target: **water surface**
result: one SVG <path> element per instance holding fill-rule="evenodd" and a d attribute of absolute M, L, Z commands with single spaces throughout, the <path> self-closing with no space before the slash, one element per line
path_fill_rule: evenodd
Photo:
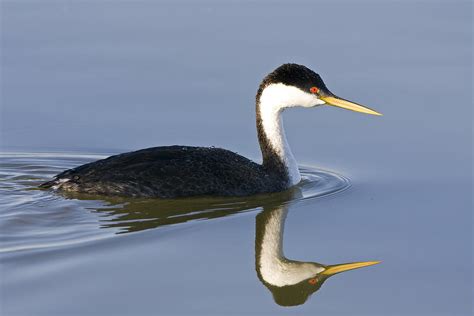
<path fill-rule="evenodd" d="M 38 186 L 63 170 L 106 157 L 102 155 L 84 154 L 36 153 L 0 153 L 0 191 L 4 197 L 2 202 L 4 210 L 0 216 L 0 238 L 2 245 L 0 251 L 5 253 L 12 252 L 74 245 L 89 241 L 95 241 L 121 233 L 134 232 L 171 225 L 183 224 L 192 221 L 212 219 L 260 209 L 267 204 L 277 205 L 304 201 L 339 192 L 349 188 L 349 181 L 342 176 L 326 171 L 309 168 L 301 168 L 303 180 L 298 186 L 284 193 L 266 194 L 241 198 L 205 197 L 163 200 L 159 199 L 109 197 L 72 193 L 64 193 L 51 190 L 39 190 Z"/>
<path fill-rule="evenodd" d="M 250 2 L 195 1 L 6 1 L 1 1 L 1 128 L 0 271 L 0 314 L 5 315 L 243 315 L 472 315 L 472 5 L 470 1 L 335 1 Z M 286 61 L 304 64 L 320 73 L 331 92 L 381 111 L 383 118 L 363 115 L 330 107 L 291 110 L 283 114 L 289 142 L 306 175 L 314 178 L 299 188 L 299 194 L 233 201 L 201 200 L 175 202 L 137 201 L 67 196 L 33 189 L 35 185 L 57 172 L 109 154 L 154 146 L 175 144 L 224 147 L 258 161 L 260 157 L 254 122 L 254 97 L 259 83 L 265 74 Z M 292 260 L 330 264 L 354 261 L 381 260 L 380 264 L 331 277 L 303 304 L 285 308 L 276 303 L 273 292 L 259 278 L 255 263 L 259 219 L 276 213 L 279 206 L 287 208 L 283 246 L 285 256 Z"/>

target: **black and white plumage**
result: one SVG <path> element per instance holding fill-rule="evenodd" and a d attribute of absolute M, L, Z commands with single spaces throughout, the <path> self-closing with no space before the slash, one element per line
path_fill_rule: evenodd
<path fill-rule="evenodd" d="M 106 195 L 141 197 L 174 198 L 206 195 L 217 196 L 247 196 L 257 194 L 283 191 L 298 183 L 301 179 L 296 161 L 287 142 L 280 113 L 285 109 L 296 106 L 309 107 L 325 104 L 330 104 L 372 114 L 376 112 L 337 97 L 329 91 L 319 75 L 304 66 L 293 64 L 284 64 L 265 77 L 258 90 L 256 97 L 256 117 L 258 136 L 263 158 L 262 164 L 258 164 L 244 157 L 225 149 L 201 147 L 175 146 L 155 147 L 117 155 L 71 169 L 59 174 L 52 180 L 42 184 L 40 188 L 53 188 L 62 191 Z"/>

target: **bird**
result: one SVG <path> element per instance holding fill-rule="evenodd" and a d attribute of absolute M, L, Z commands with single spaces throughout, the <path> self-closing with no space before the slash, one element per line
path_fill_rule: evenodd
<path fill-rule="evenodd" d="M 367 107 L 336 96 L 326 86 L 320 75 L 303 65 L 288 63 L 280 66 L 266 76 L 259 86 L 256 96 L 256 123 L 258 139 L 262 155 L 262 163 L 260 164 L 231 151 L 222 148 L 185 146 L 178 145 L 154 147 L 116 155 L 67 170 L 57 175 L 51 180 L 39 185 L 41 189 L 52 189 L 64 192 L 75 192 L 96 195 L 169 199 L 202 196 L 238 197 L 285 191 L 302 181 L 297 162 L 290 149 L 283 126 L 282 113 L 285 109 L 296 107 L 312 108 L 324 105 L 329 105 L 367 114 L 380 115 L 380 113 Z"/>
<path fill-rule="evenodd" d="M 325 281 L 330 277 L 342 272 L 378 264 L 381 261 L 375 261 L 355 262 L 331 265 L 326 265 L 315 262 L 308 262 L 292 260 L 285 257 L 283 250 L 283 235 L 285 222 L 288 212 L 289 204 L 283 204 L 277 202 L 267 204 L 263 207 L 263 211 L 257 215 L 256 220 L 255 255 L 255 265 L 258 278 L 267 288 L 272 294 L 274 300 L 278 305 L 285 306 L 295 306 L 304 304 L 313 293 L 319 290 Z"/>

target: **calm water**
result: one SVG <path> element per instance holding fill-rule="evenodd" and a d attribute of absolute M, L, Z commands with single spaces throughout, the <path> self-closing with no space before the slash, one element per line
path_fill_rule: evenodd
<path fill-rule="evenodd" d="M 117 2 L 95 1 L 1 1 L 2 59 L 1 63 L 0 248 L 0 315 L 296 315 L 472 315 L 472 305 L 472 5 L 470 1 L 321 1 L 270 2 L 166 1 Z M 382 112 L 384 117 L 372 117 L 328 107 L 311 110 L 296 109 L 285 113 L 285 125 L 294 154 L 301 164 L 306 180 L 292 192 L 244 199 L 191 199 L 171 201 L 111 199 L 87 196 L 62 196 L 52 192 L 35 190 L 36 185 L 59 171 L 118 152 L 160 145 L 178 144 L 226 147 L 258 161 L 260 157 L 255 133 L 254 96 L 261 78 L 275 67 L 289 61 L 305 64 L 320 73 L 331 91 Z M 382 260 L 381 264 L 333 276 L 303 303 L 300 287 L 283 294 L 301 305 L 283 308 L 281 294 L 263 280 L 255 264 L 269 217 L 282 220 L 286 231 L 278 230 L 286 259 L 331 264 L 355 261 Z"/>

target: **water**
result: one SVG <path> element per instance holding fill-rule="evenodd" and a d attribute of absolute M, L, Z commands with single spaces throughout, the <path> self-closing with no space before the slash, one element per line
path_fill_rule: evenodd
<path fill-rule="evenodd" d="M 272 194 L 243 198 L 199 198 L 170 200 L 150 199 L 131 199 L 116 197 L 105 197 L 76 194 L 55 194 L 49 191 L 39 190 L 38 186 L 61 171 L 82 164 L 104 158 L 100 155 L 81 155 L 50 153 L 5 153 L 0 155 L 1 168 L 0 173 L 0 191 L 5 198 L 2 203 L 4 208 L 0 221 L 2 249 L 2 253 L 76 245 L 85 242 L 97 240 L 128 232 L 134 232 L 171 225 L 182 224 L 192 221 L 217 218 L 249 211 L 255 211 L 270 203 L 284 204 L 290 202 L 303 201 L 339 192 L 349 187 L 348 180 L 336 174 L 311 168 L 301 168 L 303 181 L 294 189 L 298 192 Z"/>
<path fill-rule="evenodd" d="M 2 315 L 220 315 L 227 314 L 242 315 L 472 315 L 472 4 L 467 1 L 433 1 L 235 2 L 166 2 L 2 1 L 2 60 L 0 202 L 0 311 Z M 304 64 L 318 71 L 334 93 L 381 111 L 384 117 L 372 117 L 328 107 L 311 110 L 291 110 L 284 115 L 290 145 L 307 179 L 295 192 L 245 199 L 205 199 L 164 202 L 61 195 L 34 189 L 35 185 L 59 171 L 118 152 L 160 145 L 178 144 L 226 147 L 259 161 L 254 124 L 254 96 L 261 77 L 281 63 L 291 61 Z M 255 264 L 260 220 L 288 210 L 283 239 L 284 255 L 291 260 L 329 264 L 380 259 L 383 263 L 331 277 L 304 304 L 282 308 L 258 275 Z"/>

